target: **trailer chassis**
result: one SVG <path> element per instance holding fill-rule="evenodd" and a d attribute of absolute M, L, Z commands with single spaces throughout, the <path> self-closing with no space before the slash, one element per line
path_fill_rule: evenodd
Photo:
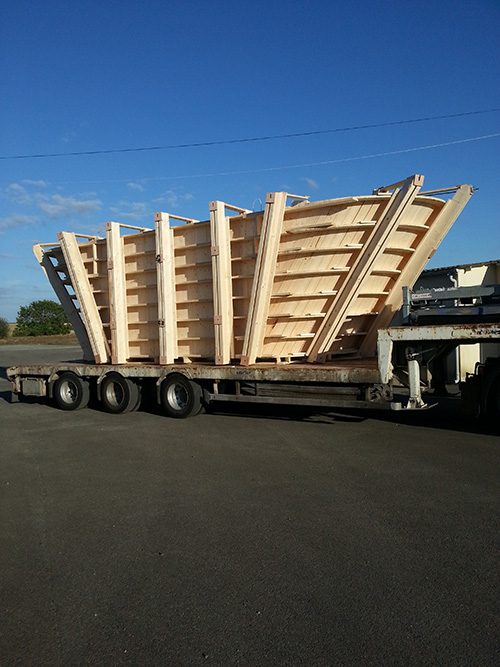
<path fill-rule="evenodd" d="M 111 412 L 127 412 L 138 406 L 141 397 L 134 387 L 149 384 L 156 402 L 163 405 L 171 416 L 190 416 L 176 407 L 176 400 L 181 406 L 188 400 L 207 404 L 218 402 L 254 403 L 329 408 L 386 409 L 410 411 L 428 409 L 422 393 L 429 386 L 421 376 L 428 359 L 445 347 L 500 339 L 500 324 L 463 325 L 404 326 L 378 330 L 378 359 L 340 359 L 322 364 L 287 364 L 261 363 L 250 366 L 218 366 L 208 363 L 159 365 L 155 364 L 131 363 L 122 365 L 79 362 L 19 366 L 8 369 L 7 374 L 12 383 L 12 400 L 25 396 L 56 398 L 62 408 L 67 397 L 67 409 L 72 409 L 71 392 L 80 390 L 83 383 L 91 383 L 97 398 Z M 407 402 L 394 401 L 393 389 L 395 382 L 408 389 Z M 497 376 L 490 371 L 487 390 L 493 392 L 500 383 L 500 364 Z M 489 399 L 482 396 L 477 399 L 478 392 L 465 391 L 465 396 L 480 401 L 479 412 L 484 411 Z M 117 396 L 132 393 L 124 405 Z M 468 413 L 478 413 L 478 408 L 469 406 Z M 71 377 L 82 380 L 72 382 Z"/>

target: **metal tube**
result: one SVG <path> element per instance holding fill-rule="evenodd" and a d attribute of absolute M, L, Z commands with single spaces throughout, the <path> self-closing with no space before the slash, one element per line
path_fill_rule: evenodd
<path fill-rule="evenodd" d="M 408 372 L 409 388 L 410 394 L 407 409 L 418 409 L 426 406 L 421 397 L 420 382 L 420 369 L 419 362 L 414 358 L 410 358 L 408 361 Z"/>

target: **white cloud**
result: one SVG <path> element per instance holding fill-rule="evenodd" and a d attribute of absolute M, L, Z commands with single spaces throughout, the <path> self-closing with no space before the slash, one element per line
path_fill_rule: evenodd
<path fill-rule="evenodd" d="M 42 180 L 23 179 L 22 181 L 12 183 L 6 187 L 5 194 L 12 204 L 19 206 L 31 206 L 34 202 L 34 198 L 30 191 L 30 188 L 43 188 L 47 187 L 48 183 Z M 39 196 L 37 193 L 35 197 Z"/>
<path fill-rule="evenodd" d="M 153 213 L 150 205 L 144 202 L 132 202 L 120 201 L 116 206 L 110 207 L 110 211 L 119 219 L 123 219 L 123 218 L 135 220 L 144 220 L 152 224 L 152 219 Z"/>
<path fill-rule="evenodd" d="M 141 182 L 137 181 L 132 181 L 128 183 L 127 184 L 127 188 L 132 191 L 142 192 L 144 191 L 144 187 Z"/>
<path fill-rule="evenodd" d="M 172 191 L 168 191 L 165 195 L 165 200 L 169 207 L 174 208 L 176 208 L 179 204 L 179 199 L 178 195 L 174 192 Z"/>
<path fill-rule="evenodd" d="M 0 234 L 2 234 L 4 230 L 18 227 L 31 224 L 36 221 L 34 217 L 21 214 L 15 214 L 0 219 Z"/>
<path fill-rule="evenodd" d="M 167 208 L 173 209 L 177 208 L 184 203 L 192 201 L 195 199 L 194 195 L 191 193 L 179 194 L 172 190 L 168 190 L 162 195 L 154 200 L 153 203 L 161 205 L 166 204 Z"/>
<path fill-rule="evenodd" d="M 23 194 L 26 192 L 23 186 L 22 186 L 18 183 L 12 183 L 7 187 L 7 191 L 14 194 Z"/>
<path fill-rule="evenodd" d="M 18 205 L 30 205 L 32 202 L 32 197 L 21 184 L 17 183 L 11 183 L 6 189 L 7 195 L 11 202 L 12 203 Z"/>
<path fill-rule="evenodd" d="M 301 179 L 301 180 L 305 182 L 310 189 L 317 190 L 319 189 L 319 184 L 314 179 L 305 177 Z"/>
<path fill-rule="evenodd" d="M 44 188 L 45 187 L 47 187 L 48 183 L 42 180 L 36 180 L 38 181 L 27 179 L 25 179 L 21 182 L 25 185 Z"/>
<path fill-rule="evenodd" d="M 98 199 L 78 199 L 74 197 L 65 197 L 56 194 L 49 197 L 45 196 L 40 196 L 37 203 L 40 209 L 44 211 L 51 219 L 58 219 L 64 217 L 70 217 L 74 216 L 83 217 L 87 216 L 100 209 L 102 202 Z"/>

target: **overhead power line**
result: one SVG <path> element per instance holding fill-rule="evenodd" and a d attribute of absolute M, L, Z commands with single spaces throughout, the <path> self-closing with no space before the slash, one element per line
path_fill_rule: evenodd
<path fill-rule="evenodd" d="M 433 116 L 380 123 L 353 126 L 323 130 L 319 130 L 285 134 L 223 140 L 202 142 L 143 147 L 130 147 L 126 148 L 88 151 L 81 151 L 58 153 L 28 154 L 24 155 L 0 156 L 0 160 L 31 159 L 37 159 L 55 157 L 83 156 L 153 151 L 224 145 L 267 141 L 280 139 L 313 136 L 354 131 L 366 129 L 371 129 L 440 120 L 490 113 L 499 112 L 500 108 L 488 109 L 437 116 Z"/>
<path fill-rule="evenodd" d="M 258 173 L 310 167 L 322 166 L 353 161 L 370 159 L 427 150 L 467 143 L 488 139 L 500 137 L 500 132 L 491 134 L 456 140 L 440 143 L 384 152 L 362 155 L 340 158 L 324 161 L 301 164 L 287 165 L 232 171 L 166 176 L 144 177 L 133 177 L 125 179 L 117 179 L 74 181 L 57 181 L 57 185 L 71 185 L 113 183 L 137 182 L 144 183 L 155 181 L 164 181 L 181 180 L 193 178 L 203 178 Z"/>

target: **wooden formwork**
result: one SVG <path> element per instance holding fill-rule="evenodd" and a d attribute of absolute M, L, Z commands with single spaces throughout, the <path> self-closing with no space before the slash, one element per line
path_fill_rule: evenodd
<path fill-rule="evenodd" d="M 424 177 L 414 176 L 369 195 L 314 202 L 282 192 L 268 194 L 264 211 L 253 212 L 218 201 L 210 202 L 208 221 L 198 221 L 162 213 L 155 214 L 155 230 L 108 222 L 105 239 L 61 232 L 58 244 L 39 244 L 33 248 L 69 317 L 87 359 L 116 364 L 144 361 L 165 365 L 177 362 L 207 361 L 219 366 L 234 363 L 249 366 L 262 360 L 324 362 L 338 355 L 375 356 L 377 329 L 388 326 L 402 302 L 402 286 L 412 285 L 472 194 L 471 186 L 459 186 L 448 201 L 420 192 Z"/>

